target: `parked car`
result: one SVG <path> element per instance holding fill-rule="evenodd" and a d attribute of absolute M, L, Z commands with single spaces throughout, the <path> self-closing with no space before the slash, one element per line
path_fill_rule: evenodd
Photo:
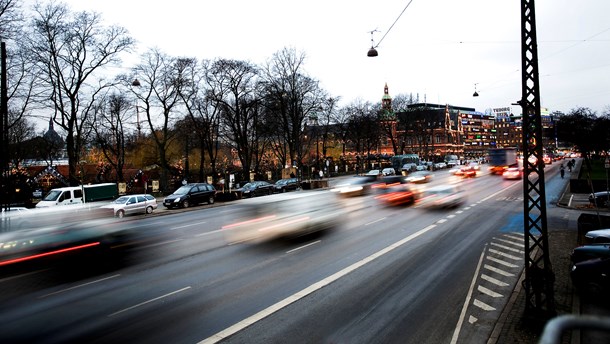
<path fill-rule="evenodd" d="M 382 172 L 381 171 L 377 169 L 374 169 L 369 171 L 365 174 L 368 176 L 381 176 L 382 174 Z"/>
<path fill-rule="evenodd" d="M 433 177 L 432 173 L 428 171 L 417 171 L 408 175 L 406 178 L 407 181 L 413 183 L 426 183 L 430 182 Z"/>
<path fill-rule="evenodd" d="M 421 197 L 418 201 L 419 205 L 426 208 L 447 208 L 456 207 L 462 204 L 467 200 L 464 191 L 459 186 L 452 184 L 447 184 L 433 187 L 423 191 Z"/>
<path fill-rule="evenodd" d="M 134 195 L 121 196 L 108 204 L 100 207 L 103 209 L 107 209 L 112 210 L 112 215 L 122 219 L 126 215 L 139 213 L 146 214 L 151 214 L 155 208 L 157 210 L 157 202 L 154 196 L 147 194 L 138 194 Z"/>
<path fill-rule="evenodd" d="M 290 178 L 286 179 L 281 179 L 277 181 L 276 182 L 274 186 L 275 186 L 275 191 L 278 192 L 282 193 L 287 191 L 296 190 L 298 187 L 298 179 L 296 178 Z"/>
<path fill-rule="evenodd" d="M 585 234 L 585 242 L 588 243 L 610 243 L 610 229 L 597 229 L 599 230 L 594 230 L 590 231 Z"/>
<path fill-rule="evenodd" d="M 610 244 L 604 243 L 598 244 L 590 244 L 579 246 L 573 249 L 570 257 L 573 264 L 592 259 L 596 259 L 599 258 L 606 259 L 610 258 Z"/>
<path fill-rule="evenodd" d="M 410 172 L 416 171 L 417 169 L 417 164 L 413 163 L 406 163 L 408 164 L 404 164 L 401 169 L 401 172 L 406 175 L 407 174 Z"/>
<path fill-rule="evenodd" d="M 163 205 L 169 209 L 178 207 L 187 208 L 192 205 L 196 205 L 205 202 L 212 205 L 215 202 L 216 190 L 212 185 L 205 183 L 190 183 L 179 188 L 172 194 L 166 197 L 163 202 Z"/>
<path fill-rule="evenodd" d="M 251 197 L 265 195 L 269 195 L 273 194 L 275 187 L 276 186 L 265 181 L 253 181 L 243 185 L 242 187 L 237 189 L 237 192 L 241 193 L 242 197 Z"/>
<path fill-rule="evenodd" d="M 598 207 L 610 207 L 609 196 L 610 196 L 610 192 L 606 191 L 601 191 L 599 192 L 591 193 L 588 198 L 590 203 L 597 206 Z"/>
<path fill-rule="evenodd" d="M 384 168 L 381 173 L 382 173 L 383 176 L 392 176 L 396 174 L 395 170 L 392 168 Z"/>
<path fill-rule="evenodd" d="M 517 167 L 510 167 L 505 170 L 502 175 L 504 179 L 521 179 L 522 177 L 522 171 Z"/>
<path fill-rule="evenodd" d="M 447 167 L 447 164 L 444 162 L 438 162 L 434 164 L 434 168 L 437 169 L 442 169 Z"/>
<path fill-rule="evenodd" d="M 573 284 L 583 297 L 592 297 L 596 298 L 603 297 L 608 297 L 607 292 L 610 288 L 610 258 L 594 258 L 573 264 L 570 275 Z"/>

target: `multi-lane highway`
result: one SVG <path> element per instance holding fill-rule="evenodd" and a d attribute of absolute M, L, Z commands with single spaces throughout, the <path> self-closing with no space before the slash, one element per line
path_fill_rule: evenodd
<path fill-rule="evenodd" d="M 437 171 L 431 184 L 460 183 L 468 200 L 456 209 L 430 210 L 416 206 L 383 207 L 371 196 L 339 198 L 327 190 L 301 191 L 191 209 L 159 216 L 133 217 L 121 224 L 137 231 L 139 241 L 118 264 L 107 264 L 101 268 L 89 262 L 33 269 L 3 277 L 0 281 L 0 342 L 55 342 L 230 343 L 480 343 L 485 342 L 519 278 L 523 263 L 523 202 L 521 181 L 507 181 L 484 173 L 476 178 L 459 179 L 445 171 Z M 333 209 L 339 221 L 334 229 L 295 239 L 243 242 L 231 241 L 231 225 L 243 217 L 243 206 L 250 202 L 280 201 L 283 196 L 314 200 L 322 194 L 338 206 Z M 557 175 L 557 165 L 547 168 L 547 199 L 554 199 L 565 184 Z"/>

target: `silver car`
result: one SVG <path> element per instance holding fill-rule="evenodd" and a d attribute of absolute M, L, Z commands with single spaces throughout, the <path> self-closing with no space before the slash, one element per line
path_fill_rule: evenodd
<path fill-rule="evenodd" d="M 147 194 L 138 194 L 134 195 L 128 195 L 122 196 L 110 203 L 101 207 L 104 209 L 112 209 L 113 215 L 119 218 L 123 218 L 125 215 L 141 213 L 144 214 L 149 214 L 153 212 L 153 210 L 157 209 L 157 202 L 154 196 Z"/>

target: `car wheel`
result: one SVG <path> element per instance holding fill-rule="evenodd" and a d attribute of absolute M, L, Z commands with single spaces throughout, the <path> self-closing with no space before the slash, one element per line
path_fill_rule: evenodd
<path fill-rule="evenodd" d="M 214 196 L 209 196 L 208 203 L 209 204 L 214 204 L 215 200 Z"/>
<path fill-rule="evenodd" d="M 152 206 L 148 206 L 146 209 L 146 214 L 151 214 L 153 212 L 153 208 Z"/>
<path fill-rule="evenodd" d="M 189 202 L 188 200 L 184 200 L 182 203 L 182 207 L 184 208 L 188 208 L 189 206 Z"/>
<path fill-rule="evenodd" d="M 125 214 L 124 210 L 118 210 L 116 214 L 116 217 L 121 218 L 123 218 Z"/>
<path fill-rule="evenodd" d="M 281 191 L 281 193 L 285 193 L 287 191 L 286 188 L 282 188 Z"/>

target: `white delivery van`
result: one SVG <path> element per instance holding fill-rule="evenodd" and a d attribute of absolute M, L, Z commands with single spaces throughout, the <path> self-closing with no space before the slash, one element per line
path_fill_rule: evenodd
<path fill-rule="evenodd" d="M 37 203 L 36 208 L 42 208 L 60 205 L 68 205 L 83 204 L 83 190 L 81 186 L 76 186 L 74 187 L 65 187 L 53 189 L 49 191 L 41 201 Z"/>

